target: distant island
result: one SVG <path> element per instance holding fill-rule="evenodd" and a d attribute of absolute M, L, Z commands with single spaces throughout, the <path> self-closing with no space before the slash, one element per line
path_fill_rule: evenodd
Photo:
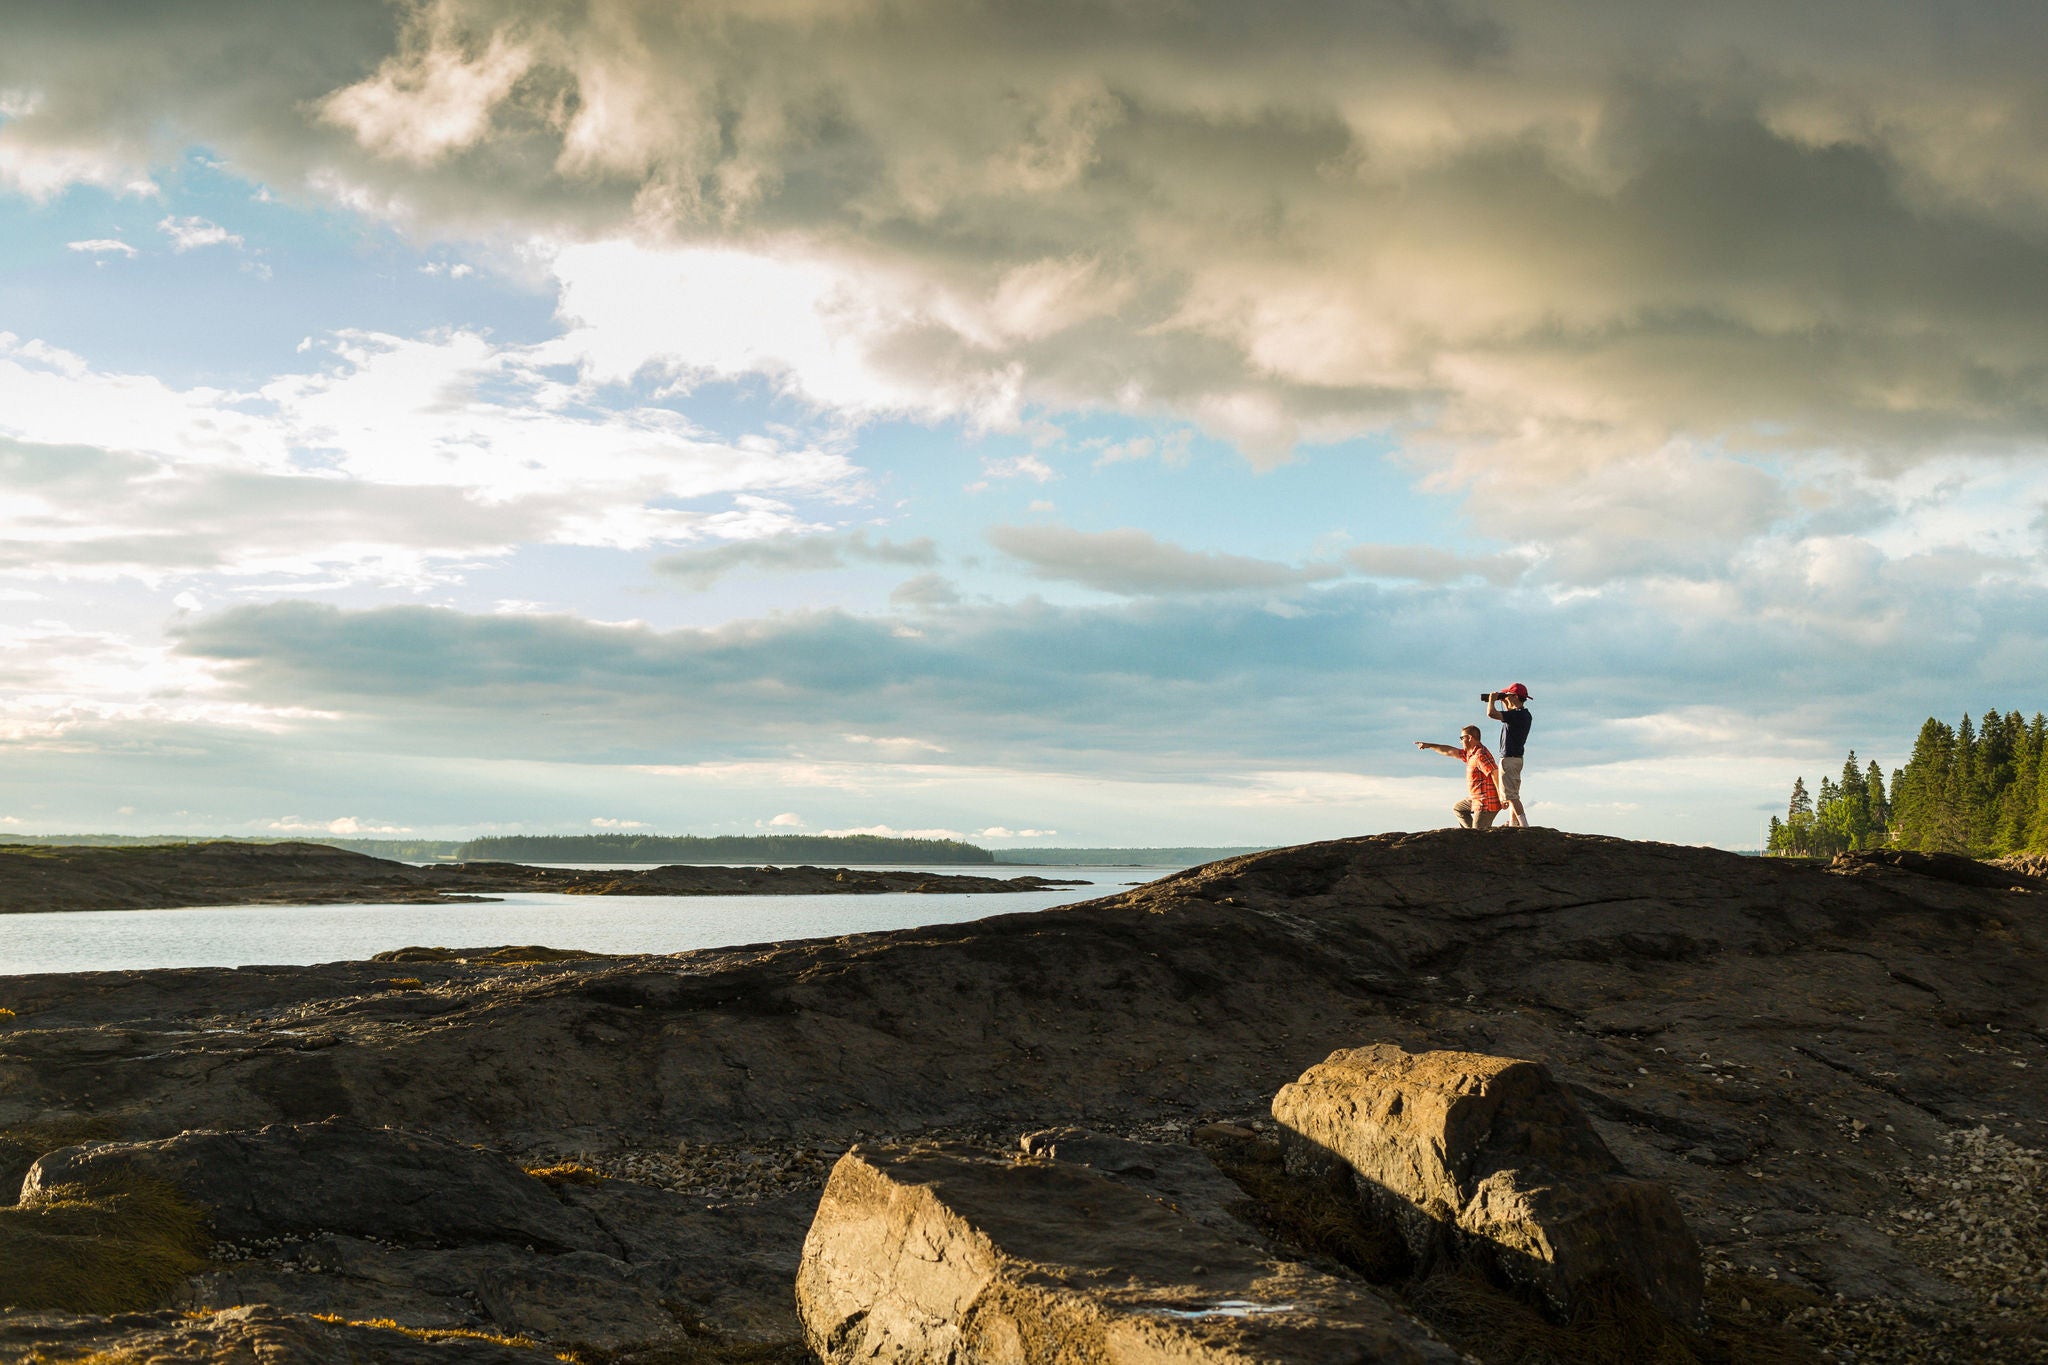
<path fill-rule="evenodd" d="M 0 834 L 0 844 L 109 847 L 232 842 L 255 844 L 310 842 L 381 858 L 409 862 L 498 861 L 528 863 L 703 864 L 786 865 L 808 863 L 869 865 L 1186 866 L 1262 851 L 1264 846 L 1193 847 L 1021 848 L 990 850 L 966 842 L 944 839 L 802 835 L 716 836 L 609 834 L 491 836 L 468 840 L 402 839 L 304 835 L 277 839 L 224 839 L 218 835 Z"/>

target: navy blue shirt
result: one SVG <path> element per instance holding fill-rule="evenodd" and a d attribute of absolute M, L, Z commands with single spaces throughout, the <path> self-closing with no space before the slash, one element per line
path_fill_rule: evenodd
<path fill-rule="evenodd" d="M 1524 748 L 1533 718 L 1527 707 L 1505 710 L 1502 714 L 1502 725 L 1500 747 L 1501 757 L 1520 757 L 1524 755 Z"/>

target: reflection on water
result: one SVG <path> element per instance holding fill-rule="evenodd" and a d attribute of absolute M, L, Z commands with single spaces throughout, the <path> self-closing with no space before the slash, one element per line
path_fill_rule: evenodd
<path fill-rule="evenodd" d="M 781 896 L 576 896 L 553 893 L 514 893 L 489 903 L 444 905 L 253 906 L 0 915 L 0 974 L 166 967 L 310 963 L 367 958 L 377 952 L 410 945 L 461 947 L 538 944 L 613 953 L 660 953 L 961 922 L 1007 913 L 1039 910 L 1114 893 L 1130 883 L 1165 874 L 1165 869 L 1002 869 L 1003 876 L 1029 872 L 1087 881 L 1090 885 L 1020 893 Z"/>

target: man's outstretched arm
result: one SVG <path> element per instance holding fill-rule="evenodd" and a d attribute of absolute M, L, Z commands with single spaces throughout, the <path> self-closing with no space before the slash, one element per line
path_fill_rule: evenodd
<path fill-rule="evenodd" d="M 1418 749 L 1437 752 L 1449 757 L 1462 761 L 1464 756 L 1464 749 L 1426 741 L 1413 741 Z"/>

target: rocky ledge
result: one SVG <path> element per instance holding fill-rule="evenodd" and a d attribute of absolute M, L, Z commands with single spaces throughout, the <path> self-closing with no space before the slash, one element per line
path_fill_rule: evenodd
<path fill-rule="evenodd" d="M 1857 857 L 1828 868 L 1536 830 L 1356 838 L 1228 860 L 1071 908 L 884 934 L 633 959 L 522 951 L 321 967 L 0 976 L 0 1201 L 0 1336 L 0 1358 L 677 1361 L 836 1358 L 1105 1362 L 1130 1358 L 1602 1360 L 2048 1361 L 2048 890 L 2023 868 Z M 950 1290 L 858 1250 L 870 1246 L 960 1269 Z"/>
<path fill-rule="evenodd" d="M 1031 876 L 1003 877 L 816 867 L 742 867 L 681 865 L 602 871 L 493 862 L 414 865 L 310 843 L 253 844 L 218 841 L 189 844 L 100 847 L 25 845 L 0 846 L 0 912 L 146 909 L 210 905 L 464 902 L 510 892 L 547 892 L 584 895 L 766 895 L 1017 892 L 1088 883 Z"/>

